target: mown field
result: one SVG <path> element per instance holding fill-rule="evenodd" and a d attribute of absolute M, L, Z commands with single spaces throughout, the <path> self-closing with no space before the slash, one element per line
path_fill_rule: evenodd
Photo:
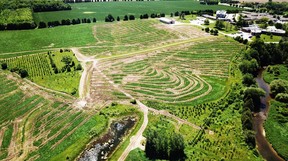
<path fill-rule="evenodd" d="M 214 100 L 219 98 L 227 91 L 226 87 L 226 83 L 228 76 L 230 58 L 242 48 L 232 40 L 226 39 L 223 37 L 211 37 L 209 41 L 205 40 L 194 42 L 181 48 L 173 49 L 170 51 L 165 51 L 151 52 L 137 56 L 110 61 L 104 61 L 104 63 L 99 65 L 103 70 L 113 81 L 138 98 L 147 102 L 148 106 L 152 106 L 155 108 L 152 102 L 179 105 L 192 105 L 199 104 Z"/>
<path fill-rule="evenodd" d="M 1 111 L 0 118 L 0 159 L 30 160 L 73 160 L 82 152 L 91 139 L 103 133 L 108 126 L 109 119 L 116 119 L 121 117 L 134 115 L 136 116 L 139 114 L 135 108 L 130 106 L 114 106 L 108 107 L 102 110 L 101 114 L 96 111 L 85 111 L 73 108 L 72 103 L 73 100 L 65 100 L 53 96 L 45 92 L 40 92 L 40 90 L 26 83 L 19 79 L 12 76 L 6 72 L 0 71 L 0 107 Z"/>
<path fill-rule="evenodd" d="M 60 91 L 77 96 L 78 94 L 78 88 L 81 75 L 81 69 L 76 70 L 79 65 L 78 61 L 72 52 L 67 51 L 62 53 L 58 51 L 58 52 L 54 51 L 49 54 L 48 53 L 44 53 L 29 55 L 10 58 L 4 59 L 0 59 L 0 62 L 4 63 L 5 62 L 8 66 L 8 70 L 12 71 L 20 69 L 27 70 L 28 74 L 28 78 L 32 81 L 42 86 L 55 90 Z M 72 62 L 68 66 L 61 60 L 65 57 L 70 57 Z"/>
<path fill-rule="evenodd" d="M 98 3 L 80 3 L 70 4 L 73 10 L 69 11 L 48 12 L 42 13 L 34 13 L 34 17 L 36 22 L 42 21 L 46 22 L 65 19 L 90 18 L 95 18 L 100 21 L 104 21 L 105 17 L 109 14 L 112 14 L 115 19 L 118 15 L 122 20 L 125 15 L 135 15 L 137 19 L 142 14 L 160 13 L 164 13 L 168 15 L 172 12 L 188 10 L 187 11 L 213 9 L 211 10 L 228 9 L 236 9 L 228 6 L 224 6 L 212 5 L 211 6 L 205 5 L 200 5 L 199 1 L 189 0 L 183 0 L 177 1 L 152 1 L 140 2 L 142 1 L 136 2 L 120 2 Z"/>

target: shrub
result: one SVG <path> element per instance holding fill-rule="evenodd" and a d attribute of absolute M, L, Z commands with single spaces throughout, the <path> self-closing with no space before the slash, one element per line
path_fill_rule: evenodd
<path fill-rule="evenodd" d="M 131 100 L 130 103 L 132 104 L 136 104 L 137 103 L 135 99 L 133 100 Z"/>
<path fill-rule="evenodd" d="M 243 84 L 248 87 L 256 83 L 252 74 L 244 74 L 242 81 Z"/>
<path fill-rule="evenodd" d="M 28 76 L 28 72 L 26 70 L 20 69 L 19 73 L 22 79 L 23 78 L 24 78 Z"/>
<path fill-rule="evenodd" d="M 82 68 L 81 64 L 78 64 L 76 68 L 76 70 L 82 70 Z"/>
<path fill-rule="evenodd" d="M 204 25 L 209 25 L 209 21 L 210 20 L 206 19 L 205 18 Z"/>
<path fill-rule="evenodd" d="M 277 94 L 282 93 L 288 93 L 288 81 L 280 79 L 272 81 L 270 85 L 271 91 L 272 96 L 275 97 Z"/>
<path fill-rule="evenodd" d="M 6 70 L 8 67 L 7 63 L 2 63 L 1 66 L 3 70 Z"/>
<path fill-rule="evenodd" d="M 275 98 L 275 100 L 279 101 L 280 102 L 288 103 L 288 94 L 286 93 L 278 93 Z"/>
<path fill-rule="evenodd" d="M 117 106 L 119 104 L 117 102 L 113 102 L 112 101 L 111 106 Z"/>

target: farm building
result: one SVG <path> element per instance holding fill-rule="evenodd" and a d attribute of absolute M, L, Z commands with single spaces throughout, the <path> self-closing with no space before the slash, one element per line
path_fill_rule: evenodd
<path fill-rule="evenodd" d="M 226 18 L 226 13 L 228 13 L 224 10 L 219 10 L 217 11 L 216 12 L 216 18 Z"/>
<path fill-rule="evenodd" d="M 262 32 L 263 33 L 270 33 L 276 35 L 285 35 L 286 32 L 284 31 L 286 30 L 278 29 L 274 26 L 268 26 L 267 29 L 263 29 Z"/>
<path fill-rule="evenodd" d="M 209 19 L 216 20 L 217 18 L 213 16 L 207 14 L 203 14 L 202 16 Z"/>
<path fill-rule="evenodd" d="M 163 18 L 159 18 L 160 22 L 167 24 L 174 24 L 175 22 L 175 21 L 167 18 L 161 17 Z"/>
<path fill-rule="evenodd" d="M 285 35 L 286 32 L 285 31 L 280 29 L 276 29 L 276 27 L 274 26 L 269 26 L 265 29 L 262 29 L 260 28 L 256 25 L 251 25 L 248 27 L 244 27 L 243 26 L 242 31 L 251 33 L 253 35 L 259 35 L 263 33 L 264 34 L 268 34 L 270 33 L 274 35 Z"/>

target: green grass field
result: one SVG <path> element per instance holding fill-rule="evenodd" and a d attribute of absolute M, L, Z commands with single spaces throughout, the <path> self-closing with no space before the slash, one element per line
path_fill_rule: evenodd
<path fill-rule="evenodd" d="M 277 43 L 283 38 L 280 36 L 275 36 L 277 35 L 270 36 L 265 34 L 261 34 L 261 36 L 260 36 L 263 41 L 266 42 L 277 42 Z M 253 36 L 252 40 L 255 40 L 256 38 L 257 37 Z"/>
<path fill-rule="evenodd" d="M 137 19 L 142 14 L 160 13 L 164 13 L 169 16 L 171 12 L 182 11 L 204 10 L 209 9 L 217 10 L 222 9 L 228 9 L 232 10 L 236 8 L 226 6 L 216 5 L 210 5 L 212 6 L 204 5 L 200 5 L 199 1 L 189 0 L 181 0 L 177 1 L 176 0 L 172 1 L 152 1 L 140 2 L 142 1 L 136 2 L 120 2 L 98 3 L 79 3 L 71 4 L 72 10 L 70 11 L 46 12 L 38 13 L 34 13 L 35 22 L 44 21 L 46 22 L 65 19 L 71 19 L 69 20 L 80 18 L 95 18 L 100 21 L 104 21 L 104 19 L 108 14 L 112 14 L 115 19 L 118 15 L 122 20 L 125 15 L 130 15 L 128 14 L 135 15 Z"/>

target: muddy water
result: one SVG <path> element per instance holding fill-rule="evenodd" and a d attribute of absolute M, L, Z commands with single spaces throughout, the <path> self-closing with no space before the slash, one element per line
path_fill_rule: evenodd
<path fill-rule="evenodd" d="M 268 161 L 283 161 L 285 160 L 281 158 L 273 148 L 272 146 L 267 140 L 265 136 L 265 131 L 263 127 L 264 122 L 268 116 L 269 108 L 270 108 L 269 104 L 270 98 L 269 92 L 270 94 L 270 88 L 268 84 L 263 80 L 263 76 L 262 75 L 263 71 L 264 70 L 260 71 L 258 76 L 256 79 L 258 86 L 264 90 L 266 92 L 265 97 L 262 97 L 261 100 L 261 110 L 254 118 L 253 116 L 253 121 L 254 129 L 256 133 L 255 138 L 256 136 L 256 142 L 258 150 L 262 156 L 262 157 Z"/>
<path fill-rule="evenodd" d="M 110 127 L 107 133 L 105 134 L 100 138 L 90 144 L 87 149 L 83 152 L 78 160 L 79 161 L 98 161 L 107 160 L 108 158 L 114 151 L 121 141 L 123 137 L 135 124 L 136 120 L 134 119 L 136 118 L 128 117 L 119 121 L 115 121 L 111 123 Z"/>

